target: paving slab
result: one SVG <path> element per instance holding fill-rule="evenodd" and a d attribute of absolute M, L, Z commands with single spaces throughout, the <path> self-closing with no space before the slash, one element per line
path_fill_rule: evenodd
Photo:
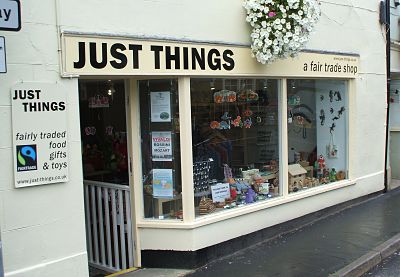
<path fill-rule="evenodd" d="M 286 234 L 272 241 L 266 241 L 234 253 L 227 257 L 211 262 L 188 276 L 216 276 L 220 277 L 245 276 L 327 276 L 336 272 L 366 254 L 375 251 L 378 255 L 370 259 L 371 264 L 376 264 L 386 250 L 392 252 L 391 245 L 385 245 L 379 251 L 374 249 L 400 233 L 400 189 L 386 193 L 327 217 L 302 228 L 292 233 Z"/>
<path fill-rule="evenodd" d="M 135 271 L 119 275 L 117 276 L 120 277 L 180 277 L 185 276 L 190 273 L 194 271 L 192 270 L 176 269 L 168 269 L 148 268 L 142 268 L 144 269 L 139 269 Z"/>

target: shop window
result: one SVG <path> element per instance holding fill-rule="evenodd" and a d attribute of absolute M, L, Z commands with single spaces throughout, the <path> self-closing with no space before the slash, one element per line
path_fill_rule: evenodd
<path fill-rule="evenodd" d="M 166 219 L 182 219 L 181 173 L 179 123 L 179 108 L 177 79 L 167 79 L 165 80 L 153 80 L 139 81 L 141 140 L 143 183 L 144 214 L 145 218 Z"/>
<path fill-rule="evenodd" d="M 126 134 L 125 94 L 123 81 L 93 80 L 82 80 L 79 82 L 80 100 L 81 138 L 82 144 L 83 175 L 85 180 L 98 181 L 119 185 L 129 185 L 128 168 L 127 138 Z"/>
<path fill-rule="evenodd" d="M 338 80 L 288 80 L 287 86 L 288 108 L 288 157 L 289 165 L 288 167 L 289 193 L 293 193 L 321 185 L 328 185 L 347 178 L 347 115 L 348 113 L 346 81 Z"/>
<path fill-rule="evenodd" d="M 278 81 L 263 79 L 204 79 L 191 79 L 191 96 L 193 155 L 193 173 L 195 204 L 195 212 L 197 216 L 267 200 L 280 194 L 278 176 L 279 160 L 278 95 Z"/>

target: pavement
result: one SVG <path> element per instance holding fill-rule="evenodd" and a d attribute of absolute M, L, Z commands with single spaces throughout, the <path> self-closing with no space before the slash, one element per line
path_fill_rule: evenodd
<path fill-rule="evenodd" d="M 363 277 L 387 277 L 400 276 L 400 252 L 396 251 L 395 253 L 390 256 L 377 266 L 372 269 L 368 272 L 363 275 Z"/>
<path fill-rule="evenodd" d="M 400 189 L 396 189 L 385 194 L 381 194 L 377 196 L 330 215 L 294 231 L 280 236 L 272 240 L 264 241 L 214 261 L 194 271 L 188 270 L 166 269 L 141 269 L 118 276 L 127 277 L 158 276 L 189 276 L 193 277 L 212 276 L 224 277 L 247 276 L 316 276 L 361 276 L 393 254 L 396 250 L 400 249 Z"/>

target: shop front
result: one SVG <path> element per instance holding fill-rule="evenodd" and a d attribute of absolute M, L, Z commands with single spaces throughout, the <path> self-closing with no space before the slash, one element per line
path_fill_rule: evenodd
<path fill-rule="evenodd" d="M 80 94 L 98 101 L 95 115 L 81 110 L 84 173 L 85 179 L 125 185 L 128 192 L 125 197 L 119 198 L 130 211 L 121 217 L 126 229 L 119 229 L 116 234 L 127 233 L 117 252 L 124 251 L 133 258 L 125 260 L 125 268 L 130 262 L 136 265 L 189 267 L 198 266 L 203 258 L 181 258 L 189 254 L 193 257 L 198 253 L 217 248 L 223 243 L 325 208 L 380 190 L 376 184 L 380 182 L 384 172 L 373 173 L 367 178 L 355 174 L 357 154 L 355 150 L 357 113 L 356 106 L 360 68 L 358 55 L 338 53 L 301 52 L 298 57 L 279 61 L 267 66 L 258 64 L 251 58 L 250 49 L 245 46 L 99 36 L 66 33 L 62 35 L 63 51 L 63 76 L 80 76 Z M 92 155 L 99 146 L 91 137 L 96 129 L 104 129 L 119 155 L 107 155 L 116 159 L 107 162 Z M 101 247 L 102 241 L 107 239 L 107 230 L 101 233 L 87 226 L 87 236 L 96 236 L 95 240 L 100 246 L 88 245 L 88 252 L 99 253 L 96 261 L 101 261 L 101 255 L 107 256 L 107 243 Z M 93 126 L 102 115 L 107 122 L 100 127 Z M 97 210 L 108 219 L 104 204 Z M 107 176 L 113 165 L 112 182 Z M 94 212 L 87 204 L 85 213 Z M 83 119 L 92 117 L 91 122 L 83 123 Z M 111 260 L 105 258 L 104 265 Z"/>

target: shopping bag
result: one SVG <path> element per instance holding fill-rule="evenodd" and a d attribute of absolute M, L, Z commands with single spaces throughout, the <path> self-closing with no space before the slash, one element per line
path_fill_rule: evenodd
<path fill-rule="evenodd" d="M 338 148 L 336 144 L 334 142 L 334 137 L 332 133 L 331 133 L 330 137 L 330 141 L 328 145 L 326 146 L 327 152 L 327 157 L 330 158 L 337 158 L 338 156 Z"/>

